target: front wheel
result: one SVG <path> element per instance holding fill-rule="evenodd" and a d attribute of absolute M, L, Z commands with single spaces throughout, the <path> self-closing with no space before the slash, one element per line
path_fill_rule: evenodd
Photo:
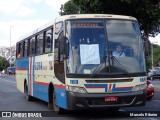
<path fill-rule="evenodd" d="M 56 104 L 56 96 L 54 91 L 53 94 L 53 108 L 56 113 L 60 114 L 64 113 L 64 109 L 60 107 L 59 108 Z"/>
<path fill-rule="evenodd" d="M 109 108 L 108 111 L 111 112 L 118 112 L 120 108 L 118 107 L 112 107 L 114 108 Z"/>
<path fill-rule="evenodd" d="M 29 86 L 25 85 L 24 94 L 25 94 L 25 98 L 27 101 L 31 101 L 33 99 L 32 96 L 31 97 L 28 93 L 28 87 Z"/>
<path fill-rule="evenodd" d="M 152 98 L 153 97 L 148 97 L 147 99 L 149 102 Z"/>

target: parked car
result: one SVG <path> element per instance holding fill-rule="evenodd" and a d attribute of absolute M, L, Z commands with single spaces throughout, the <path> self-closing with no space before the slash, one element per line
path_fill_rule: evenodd
<path fill-rule="evenodd" d="M 153 98 L 154 94 L 154 88 L 153 84 L 149 81 L 147 79 L 146 83 L 147 81 L 147 97 L 146 95 L 147 99 L 147 100 L 151 100 Z"/>
<path fill-rule="evenodd" d="M 7 73 L 8 75 L 13 74 L 15 75 L 15 67 L 8 67 L 7 69 Z"/>
<path fill-rule="evenodd" d="M 160 79 L 160 67 L 154 67 L 153 69 L 149 69 L 148 76 L 149 79 L 152 80 L 156 79 Z"/>

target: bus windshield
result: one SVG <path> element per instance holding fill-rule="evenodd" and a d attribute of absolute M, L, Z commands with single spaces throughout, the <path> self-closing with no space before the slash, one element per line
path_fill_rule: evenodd
<path fill-rule="evenodd" d="M 143 45 L 139 28 L 137 21 L 123 20 L 113 20 L 99 19 L 101 20 L 93 19 L 86 20 L 80 19 L 82 20 L 70 20 L 66 21 L 66 36 L 68 45 L 67 46 L 68 53 L 67 66 L 66 70 L 68 75 L 69 74 L 81 75 L 84 74 L 91 75 L 96 72 L 96 75 L 102 76 L 107 75 L 124 74 L 124 70 L 127 74 L 134 73 L 138 73 L 145 72 L 145 63 Z"/>

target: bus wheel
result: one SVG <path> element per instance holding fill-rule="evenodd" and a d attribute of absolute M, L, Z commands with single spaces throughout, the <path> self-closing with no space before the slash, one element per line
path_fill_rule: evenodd
<path fill-rule="evenodd" d="M 32 96 L 28 95 L 28 87 L 29 86 L 25 85 L 24 94 L 25 94 L 25 98 L 27 101 L 31 101 L 32 100 Z"/>
<path fill-rule="evenodd" d="M 54 112 L 59 113 L 57 114 L 62 114 L 64 111 L 65 110 L 61 108 L 56 105 L 56 96 L 54 90 L 53 92 L 53 106 Z"/>
<path fill-rule="evenodd" d="M 120 108 L 118 107 L 115 107 L 107 109 L 110 111 L 108 112 L 118 112 Z"/>

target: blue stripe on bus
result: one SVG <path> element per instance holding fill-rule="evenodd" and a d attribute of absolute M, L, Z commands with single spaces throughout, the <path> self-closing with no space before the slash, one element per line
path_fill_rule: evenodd
<path fill-rule="evenodd" d="M 56 105 L 62 108 L 67 109 L 67 93 L 65 89 L 59 88 L 55 88 L 56 98 Z"/>
<path fill-rule="evenodd" d="M 46 86 L 39 84 L 34 84 L 33 87 L 33 93 L 34 97 L 38 98 L 47 102 L 49 102 L 48 97 L 48 86 Z"/>
<path fill-rule="evenodd" d="M 115 88 L 116 84 L 113 85 L 113 90 L 111 91 L 116 92 L 128 92 L 132 90 L 133 88 L 133 86 L 120 87 L 116 87 Z"/>
<path fill-rule="evenodd" d="M 48 95 L 48 89 L 49 83 L 48 85 L 46 84 L 41 83 L 37 84 L 35 82 L 33 88 L 34 92 L 33 90 L 34 97 L 41 99 L 47 102 L 49 102 Z M 66 88 L 65 90 L 62 86 L 58 86 L 58 85 L 54 88 L 56 95 L 56 105 L 62 108 L 67 109 L 67 101 Z"/>
<path fill-rule="evenodd" d="M 29 58 L 20 58 L 22 59 L 17 59 L 16 62 L 16 70 L 18 68 L 23 69 L 27 69 L 28 71 L 29 65 Z"/>

